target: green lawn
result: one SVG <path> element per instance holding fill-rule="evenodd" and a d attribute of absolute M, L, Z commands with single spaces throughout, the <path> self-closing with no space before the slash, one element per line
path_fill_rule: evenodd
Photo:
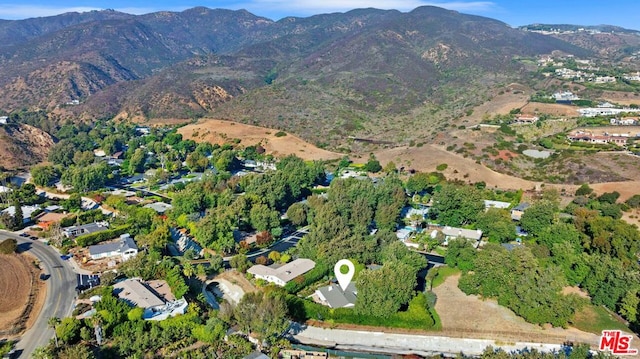
<path fill-rule="evenodd" d="M 626 331 L 630 331 L 629 328 L 608 313 L 606 309 L 600 306 L 596 306 L 588 303 L 585 307 L 575 314 L 571 324 L 578 329 L 584 331 L 600 335 L 603 330 L 610 330 L 617 329 Z"/>
<path fill-rule="evenodd" d="M 430 271 L 434 274 L 429 273 L 432 277 L 432 289 L 442 284 L 446 279 L 448 277 L 452 275 L 459 274 L 461 270 L 447 266 L 441 266 L 439 267 L 435 267 Z"/>

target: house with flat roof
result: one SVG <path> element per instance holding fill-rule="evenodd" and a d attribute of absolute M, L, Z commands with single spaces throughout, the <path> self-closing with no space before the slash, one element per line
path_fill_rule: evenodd
<path fill-rule="evenodd" d="M 275 268 L 271 266 L 257 265 L 252 266 L 247 272 L 253 275 L 257 278 L 262 279 L 280 286 L 285 286 L 288 282 L 297 277 L 306 273 L 315 267 L 315 262 L 309 259 L 304 258 L 300 258 L 291 262 Z"/>
<path fill-rule="evenodd" d="M 188 304 L 184 298 L 173 301 L 168 301 L 155 291 L 139 278 L 129 278 L 113 285 L 114 291 L 118 298 L 125 301 L 130 305 L 139 307 L 144 309 L 143 319 L 148 320 L 163 320 L 176 315 L 185 314 Z"/>
<path fill-rule="evenodd" d="M 468 229 L 445 226 L 442 230 L 442 232 L 445 236 L 445 240 L 448 241 L 449 239 L 464 238 L 479 241 L 482 237 L 482 231 L 478 229 L 479 230 L 472 230 Z"/>
<path fill-rule="evenodd" d="M 172 208 L 172 205 L 162 202 L 154 202 L 156 203 L 151 203 L 144 206 L 146 208 L 150 208 L 157 212 L 159 214 L 164 214 L 164 213 Z"/>
<path fill-rule="evenodd" d="M 21 208 L 23 215 L 23 224 L 29 223 L 31 221 L 32 217 L 32 216 L 35 212 L 40 210 L 42 208 L 38 205 L 23 205 L 25 206 L 21 206 Z M 14 217 L 16 212 L 16 210 L 15 206 L 9 206 L 4 210 L 0 213 L 7 213 L 9 216 Z"/>
<path fill-rule="evenodd" d="M 312 351 L 300 349 L 285 349 L 280 352 L 281 359 L 325 359 L 329 358 L 328 353 L 324 352 Z"/>
<path fill-rule="evenodd" d="M 95 245 L 90 246 L 89 249 L 90 259 L 95 260 L 105 258 L 120 257 L 124 262 L 138 254 L 138 247 L 133 239 L 128 233 L 120 236 L 118 240 L 114 242 Z"/>
<path fill-rule="evenodd" d="M 507 202 L 498 201 L 490 200 L 484 200 L 485 210 L 487 210 L 491 208 L 506 209 L 510 207 L 511 203 Z"/>
<path fill-rule="evenodd" d="M 81 235 L 89 234 L 107 230 L 109 226 L 108 222 L 103 221 L 101 222 L 97 222 L 76 226 L 72 226 L 63 228 L 63 235 L 67 238 L 74 238 Z"/>
<path fill-rule="evenodd" d="M 342 288 L 338 284 L 332 283 L 330 285 L 319 288 L 315 291 L 315 295 L 322 304 L 331 308 L 350 308 L 355 306 L 357 291 L 355 285 L 352 281 L 343 292 Z"/>
<path fill-rule="evenodd" d="M 511 216 L 512 220 L 514 220 L 519 221 L 524 213 L 526 209 L 530 207 L 529 203 L 524 202 L 519 204 L 511 210 Z"/>

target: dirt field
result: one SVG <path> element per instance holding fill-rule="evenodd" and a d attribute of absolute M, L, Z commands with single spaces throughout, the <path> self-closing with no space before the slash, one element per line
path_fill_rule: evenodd
<path fill-rule="evenodd" d="M 254 145 L 261 143 L 267 152 L 279 157 L 294 154 L 306 160 L 323 160 L 340 158 L 343 155 L 321 149 L 295 136 L 290 134 L 280 137 L 274 135 L 280 131 L 272 129 L 233 122 L 219 120 L 207 119 L 199 121 L 197 124 L 188 125 L 179 129 L 178 132 L 182 134 L 184 138 L 199 141 L 207 141 L 220 144 L 228 143 L 233 139 L 239 139 L 241 144 L 247 146 Z"/>
<path fill-rule="evenodd" d="M 231 271 L 226 271 L 220 274 L 215 277 L 217 279 L 224 279 L 240 287 L 246 293 L 252 292 L 256 292 L 257 290 L 241 273 L 235 270 L 229 270 Z"/>
<path fill-rule="evenodd" d="M 551 104 L 545 103 L 531 102 L 522 108 L 522 113 L 531 114 L 546 114 L 554 116 L 575 117 L 579 115 L 578 111 L 578 107 L 574 106 L 558 104 Z"/>
<path fill-rule="evenodd" d="M 501 95 L 496 95 L 489 101 L 473 109 L 473 113 L 469 116 L 463 118 L 471 124 L 476 124 L 481 122 L 486 115 L 492 117 L 497 114 L 508 114 L 513 108 L 520 108 L 526 105 L 530 96 L 530 90 L 522 85 L 512 84 L 506 87 L 520 93 L 506 92 L 506 91 Z"/>
<path fill-rule="evenodd" d="M 11 330 L 15 325 L 16 320 L 22 317 L 29 301 L 32 285 L 32 281 L 36 281 L 34 273 L 30 270 L 28 260 L 20 255 L 0 255 L 0 287 L 2 290 L 0 293 L 0 333 Z"/>
<path fill-rule="evenodd" d="M 401 147 L 383 150 L 376 153 L 376 156 L 381 163 L 383 167 L 390 161 L 394 161 L 397 167 L 403 166 L 424 172 L 428 172 L 435 171 L 437 165 L 444 163 L 448 163 L 448 168 L 443 172 L 448 179 L 458 179 L 473 183 L 483 181 L 487 184 L 487 187 L 495 187 L 503 189 L 532 189 L 536 187 L 537 183 L 525 180 L 493 171 L 469 158 L 466 158 L 447 151 L 438 146 L 432 145 L 425 145 L 419 148 L 415 147 L 410 148 L 406 147 Z"/>
<path fill-rule="evenodd" d="M 628 92 L 614 91 L 603 91 L 602 98 L 609 102 L 616 103 L 623 105 L 640 104 L 640 96 L 636 94 Z"/>
<path fill-rule="evenodd" d="M 445 283 L 433 289 L 437 296 L 436 310 L 442 322 L 443 333 L 449 333 L 453 335 L 466 335 L 477 338 L 483 337 L 488 339 L 509 340 L 557 342 L 571 341 L 597 344 L 599 339 L 597 335 L 580 331 L 574 328 L 565 329 L 559 328 L 545 328 L 525 322 L 522 318 L 518 317 L 510 310 L 497 304 L 496 300 L 482 300 L 475 296 L 467 296 L 457 287 L 460 274 L 446 278 Z"/>

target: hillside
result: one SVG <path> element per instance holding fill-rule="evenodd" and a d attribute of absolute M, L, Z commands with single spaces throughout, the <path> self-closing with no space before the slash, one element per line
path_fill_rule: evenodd
<path fill-rule="evenodd" d="M 19 34 L 0 54 L 0 110 L 10 112 L 22 109 L 47 110 L 58 123 L 99 118 L 145 119 L 214 117 L 290 131 L 319 146 L 345 150 L 367 150 L 366 145 L 346 140 L 351 136 L 385 141 L 393 145 L 431 141 L 435 135 L 474 106 L 486 101 L 495 86 L 522 78 L 525 69 L 513 57 L 530 57 L 554 51 L 588 57 L 592 52 L 552 37 L 515 29 L 499 21 L 425 5 L 407 13 L 391 10 L 363 9 L 301 18 L 291 17 L 274 22 L 243 10 L 235 11 L 199 7 L 179 12 L 160 12 L 137 16 L 108 11 L 6 22 L 0 22 L 0 37 Z"/>
<path fill-rule="evenodd" d="M 12 170 L 41 162 L 46 159 L 49 150 L 54 143 L 53 138 L 45 132 L 37 128 L 27 125 L 9 124 L 7 125 L 0 125 L 0 146 L 3 150 L 0 153 L 0 169 Z"/>

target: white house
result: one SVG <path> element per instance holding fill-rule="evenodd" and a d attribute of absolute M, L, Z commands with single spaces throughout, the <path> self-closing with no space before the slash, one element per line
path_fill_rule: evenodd
<path fill-rule="evenodd" d="M 144 309 L 143 320 L 163 320 L 173 316 L 185 313 L 189 303 L 183 298 L 172 301 L 168 301 L 158 295 L 155 290 L 151 290 L 147 284 L 143 282 L 138 278 L 131 278 L 117 283 L 113 286 L 115 294 L 130 305 L 139 307 Z"/>
<path fill-rule="evenodd" d="M 31 216 L 32 218 L 33 213 L 41 209 L 42 208 L 38 205 L 24 205 L 26 206 L 21 206 L 21 208 L 23 215 L 23 224 L 31 221 Z M 11 206 L 2 211 L 2 213 L 6 213 L 13 217 L 15 216 L 16 209 L 15 206 Z"/>
<path fill-rule="evenodd" d="M 479 230 L 472 230 L 447 226 L 442 229 L 442 232 L 445 236 L 445 240 L 453 239 L 458 238 L 464 238 L 479 241 L 482 237 L 482 231 L 478 229 Z"/>
<path fill-rule="evenodd" d="M 505 209 L 509 208 L 511 204 L 508 202 L 497 201 L 491 200 L 484 200 L 485 210 L 487 210 L 491 208 L 504 209 Z"/>
<path fill-rule="evenodd" d="M 311 270 L 315 267 L 315 262 L 309 259 L 300 258 L 276 268 L 260 265 L 253 265 L 247 272 L 253 275 L 257 278 L 262 279 L 280 286 L 284 286 L 293 279 Z"/>
<path fill-rule="evenodd" d="M 6 125 L 8 122 L 8 116 L 0 116 L 0 124 L 2 125 Z"/>
<path fill-rule="evenodd" d="M 117 242 L 94 245 L 89 247 L 89 253 L 92 260 L 95 260 L 105 258 L 120 257 L 124 262 L 138 254 L 138 248 L 134 241 L 129 234 L 122 234 Z"/>

